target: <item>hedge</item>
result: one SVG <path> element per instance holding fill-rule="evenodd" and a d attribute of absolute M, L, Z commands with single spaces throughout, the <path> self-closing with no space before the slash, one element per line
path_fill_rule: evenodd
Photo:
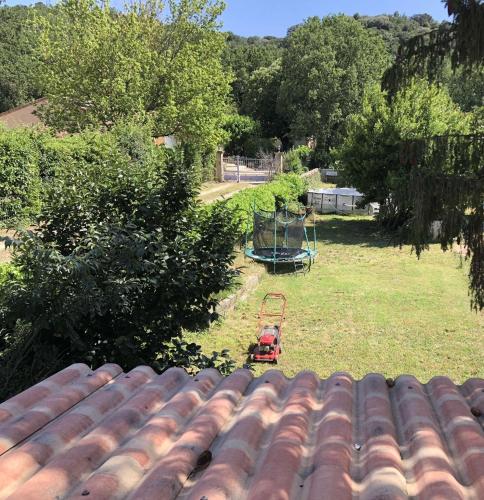
<path fill-rule="evenodd" d="M 0 227 L 6 227 L 29 224 L 39 213 L 44 196 L 54 178 L 63 176 L 70 172 L 87 170 L 96 164 L 102 170 L 103 166 L 117 162 L 129 162 L 145 165 L 158 161 L 162 151 L 153 144 L 149 127 L 126 123 L 120 123 L 109 132 L 104 133 L 91 131 L 60 138 L 47 131 L 27 129 L 8 130 L 0 127 Z"/>
<path fill-rule="evenodd" d="M 252 230 L 253 224 L 253 211 L 254 207 L 261 210 L 274 211 L 276 207 L 276 201 L 282 203 L 290 204 L 298 201 L 299 197 L 305 193 L 307 189 L 307 183 L 300 175 L 292 173 L 279 175 L 271 182 L 252 189 L 247 189 L 239 192 L 226 202 L 228 208 L 232 211 L 237 219 L 241 235 L 248 231 Z"/>
<path fill-rule="evenodd" d="M 40 207 L 41 185 L 38 160 L 39 156 L 38 150 L 30 134 L 20 130 L 0 130 L 0 225 L 5 226 L 13 225 L 29 219 L 37 213 Z"/>

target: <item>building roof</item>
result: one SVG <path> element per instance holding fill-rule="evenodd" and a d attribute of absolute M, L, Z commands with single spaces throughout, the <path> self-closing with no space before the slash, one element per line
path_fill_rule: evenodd
<path fill-rule="evenodd" d="M 47 99 L 38 99 L 36 101 L 11 109 L 0 114 L 0 123 L 4 124 L 8 128 L 13 128 L 37 125 L 42 123 L 36 113 L 36 110 L 38 106 L 47 102 Z"/>
<path fill-rule="evenodd" d="M 139 367 L 125 374 L 117 365 L 108 364 L 94 371 L 81 364 L 71 366 L 0 405 L 0 498 L 28 500 L 72 498 L 113 499 L 279 499 L 484 499 L 484 379 L 471 379 L 461 386 L 454 385 L 447 377 L 437 377 L 424 386 L 411 376 L 403 376 L 394 381 L 372 374 L 357 382 L 345 373 L 337 373 L 323 381 L 311 372 L 302 372 L 290 381 L 277 371 L 270 371 L 255 379 L 248 370 L 239 370 L 225 379 L 214 370 L 205 370 L 192 378 L 176 367 L 159 376 L 148 367 Z"/>

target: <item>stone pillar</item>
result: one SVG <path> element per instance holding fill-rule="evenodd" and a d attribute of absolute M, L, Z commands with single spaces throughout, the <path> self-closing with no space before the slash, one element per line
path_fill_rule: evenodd
<path fill-rule="evenodd" d="M 276 174 L 283 173 L 284 156 L 282 152 L 277 152 L 276 154 L 275 152 L 274 165 L 274 170 Z"/>
<path fill-rule="evenodd" d="M 224 174 L 223 157 L 224 151 L 219 149 L 216 153 L 216 165 L 215 180 L 218 182 L 224 182 Z"/>

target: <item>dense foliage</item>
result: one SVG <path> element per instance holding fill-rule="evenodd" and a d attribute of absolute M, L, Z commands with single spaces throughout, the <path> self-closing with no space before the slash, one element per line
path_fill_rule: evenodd
<path fill-rule="evenodd" d="M 246 92 L 246 83 L 258 69 L 270 67 L 274 62 L 281 59 L 284 49 L 284 40 L 274 37 L 254 37 L 244 38 L 229 32 L 227 42 L 223 57 L 224 66 L 234 74 L 234 79 L 232 83 L 232 94 L 234 101 L 238 108 L 242 110 L 245 108 Z"/>
<path fill-rule="evenodd" d="M 267 184 L 262 185 L 256 188 L 240 191 L 227 201 L 227 207 L 234 213 L 234 223 L 238 229 L 237 233 L 239 237 L 252 229 L 253 221 L 253 212 L 254 208 L 269 211 L 273 211 L 280 206 L 297 202 L 300 197 L 306 192 L 307 188 L 306 181 L 297 174 L 291 173 L 278 176 L 275 180 Z"/>
<path fill-rule="evenodd" d="M 69 363 L 83 361 L 94 366 L 111 360 L 129 368 L 142 362 L 162 370 L 173 364 L 192 367 L 218 366 L 223 370 L 230 369 L 230 362 L 223 357 L 203 355 L 197 346 L 184 344 L 181 337 L 182 329 L 196 330 L 206 326 L 212 318 L 216 294 L 231 284 L 233 273 L 229 266 L 238 229 L 226 206 L 217 205 L 208 210 L 201 208 L 195 198 L 197 193 L 189 154 L 151 149 L 149 135 L 143 144 L 133 129 L 129 128 L 109 134 L 88 133 L 78 151 L 46 185 L 46 195 L 35 232 L 23 232 L 16 241 L 13 264 L 20 274 L 12 274 L 0 287 L 0 379 L 2 383 L 0 398 Z"/>
<path fill-rule="evenodd" d="M 403 140 L 415 139 L 448 133 L 464 133 L 469 130 L 470 118 L 458 109 L 457 105 L 453 103 L 445 89 L 429 84 L 424 81 L 415 81 L 408 87 L 400 91 L 390 105 L 384 93 L 377 87 L 370 88 L 365 95 L 362 113 L 352 115 L 348 120 L 348 133 L 342 145 L 334 154 L 341 164 L 342 174 L 347 184 L 354 186 L 364 193 L 369 201 L 376 201 L 382 204 L 381 217 L 384 224 L 395 229 L 410 218 L 413 208 L 411 204 L 402 202 L 402 198 L 395 195 L 405 189 L 409 181 L 407 169 L 401 165 L 399 154 L 399 143 Z"/>
<path fill-rule="evenodd" d="M 355 15 L 354 17 L 360 21 L 365 27 L 379 34 L 384 40 L 393 55 L 397 55 L 400 45 L 415 36 L 427 33 L 439 25 L 429 14 L 417 14 L 410 17 L 400 14 L 397 12 L 392 15 L 383 15 L 371 16 Z"/>
<path fill-rule="evenodd" d="M 41 187 L 39 164 L 39 152 L 32 135 L 22 130 L 7 131 L 0 127 L 0 226 L 14 225 L 28 221 L 37 214 L 40 207 Z"/>
<path fill-rule="evenodd" d="M 229 88 L 229 77 L 222 67 L 221 59 L 225 37 L 217 29 L 217 19 L 223 8 L 218 0 L 189 0 L 169 2 L 169 6 L 158 2 L 136 2 L 124 12 L 114 12 L 108 2 L 93 0 L 65 0 L 58 5 L 56 17 L 38 19 L 41 34 L 39 51 L 43 61 L 41 77 L 48 103 L 42 112 L 45 122 L 58 130 L 77 131 L 90 126 L 109 128 L 121 119 L 148 113 L 154 115 L 155 135 L 175 135 L 179 141 L 214 149 L 223 138 L 222 120 Z"/>
<path fill-rule="evenodd" d="M 303 145 L 292 148 L 284 154 L 284 172 L 292 172 L 296 173 L 301 174 L 308 170 L 312 153 L 312 149 L 310 147 Z"/>
<path fill-rule="evenodd" d="M 449 62 L 444 68 L 441 80 L 443 85 L 447 87 L 452 98 L 459 106 L 464 111 L 472 111 L 480 107 L 484 106 L 484 70 L 476 68 L 472 70 L 465 70 L 461 69 L 451 70 Z"/>
<path fill-rule="evenodd" d="M 23 6 L 3 6 L 0 1 L 0 113 L 14 107 L 35 99 L 42 97 L 43 93 L 37 78 L 37 73 L 39 69 L 38 60 L 35 53 L 37 33 L 32 28 L 32 22 L 34 17 L 46 16 L 50 11 L 44 4 L 38 3 L 31 7 Z"/>
<path fill-rule="evenodd" d="M 392 202 L 392 197 L 407 179 L 408 172 L 401 168 L 399 153 L 399 143 L 404 140 L 415 139 L 448 133 L 464 133 L 469 130 L 470 120 L 452 101 L 445 89 L 429 84 L 424 81 L 414 81 L 410 86 L 400 91 L 390 104 L 387 100 L 385 94 L 376 86 L 369 89 L 365 94 L 362 112 L 349 117 L 347 125 L 348 133 L 341 147 L 332 152 L 339 162 L 346 183 L 355 187 L 365 194 L 369 201 L 376 201 L 384 205 L 381 215 L 388 218 L 387 223 L 395 227 L 407 218 L 409 206 L 396 207 Z"/>
<path fill-rule="evenodd" d="M 343 136 L 346 115 L 360 110 L 363 92 L 366 86 L 378 82 L 389 60 L 383 41 L 380 37 L 365 30 L 359 22 L 346 16 L 337 16 L 322 19 L 311 18 L 292 32 L 288 39 L 288 47 L 283 59 L 283 77 L 278 104 L 280 113 L 289 121 L 292 138 L 314 137 L 317 142 L 317 150 L 323 163 L 330 148 L 339 144 Z"/>
<path fill-rule="evenodd" d="M 260 126 L 258 122 L 248 116 L 236 114 L 232 114 L 227 116 L 224 123 L 224 128 L 231 139 L 225 145 L 225 152 L 230 155 L 243 155 L 254 156 L 258 152 L 253 150 L 257 148 L 257 140 L 260 136 Z"/>
<path fill-rule="evenodd" d="M 454 19 L 454 23 L 443 23 L 436 28 L 426 33 L 411 38 L 405 43 L 401 44 L 396 60 L 384 76 L 384 86 L 392 94 L 396 92 L 400 86 L 407 84 L 413 77 L 417 76 L 435 80 L 439 75 L 443 66 L 450 57 L 453 69 L 462 68 L 469 70 L 474 68 L 482 72 L 482 62 L 484 58 L 484 3 L 480 0 L 443 0 Z"/>
<path fill-rule="evenodd" d="M 401 147 L 407 168 L 409 181 L 406 189 L 397 196 L 399 203 L 415 206 L 414 215 L 411 219 L 410 232 L 411 240 L 419 254 L 426 246 L 431 226 L 437 217 L 443 222 L 440 240 L 444 249 L 451 245 L 455 238 L 463 243 L 467 251 L 467 258 L 471 258 L 470 275 L 470 284 L 473 306 L 477 309 L 484 309 L 484 282 L 483 277 L 484 255 L 484 215 L 483 211 L 484 191 L 483 141 L 482 128 L 482 82 L 478 80 L 484 75 L 484 3 L 480 0 L 445 0 L 449 13 L 453 18 L 453 22 L 441 26 L 427 35 L 416 37 L 403 44 L 396 61 L 386 74 L 383 83 L 389 91 L 391 98 L 415 76 L 423 76 L 430 80 L 438 79 L 449 58 L 454 70 L 461 75 L 470 75 L 474 81 L 472 86 L 478 93 L 471 98 L 472 107 L 476 107 L 471 124 L 474 133 L 456 136 L 448 132 L 443 136 L 422 136 L 409 143 L 403 142 Z"/>
<path fill-rule="evenodd" d="M 282 79 L 283 81 L 282 64 L 282 59 L 277 59 L 269 66 L 259 68 L 252 73 L 245 83 L 245 91 L 243 100 L 239 110 L 244 113 L 252 117 L 260 123 L 263 137 L 279 137 L 287 146 L 289 137 L 289 124 L 283 113 L 278 109 L 278 100 Z"/>

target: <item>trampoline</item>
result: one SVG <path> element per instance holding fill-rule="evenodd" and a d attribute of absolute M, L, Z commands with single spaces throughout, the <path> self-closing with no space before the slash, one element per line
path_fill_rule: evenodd
<path fill-rule="evenodd" d="M 274 264 L 274 272 L 277 264 L 285 263 L 293 264 L 295 273 L 305 270 L 305 263 L 310 267 L 317 253 L 316 248 L 315 225 L 313 229 L 313 241 L 311 246 L 305 225 L 306 213 L 295 213 L 285 209 L 272 212 L 254 209 L 254 219 L 252 240 L 253 246 L 248 245 L 250 235 L 246 234 L 246 242 L 245 255 L 255 261 L 267 264 Z"/>

